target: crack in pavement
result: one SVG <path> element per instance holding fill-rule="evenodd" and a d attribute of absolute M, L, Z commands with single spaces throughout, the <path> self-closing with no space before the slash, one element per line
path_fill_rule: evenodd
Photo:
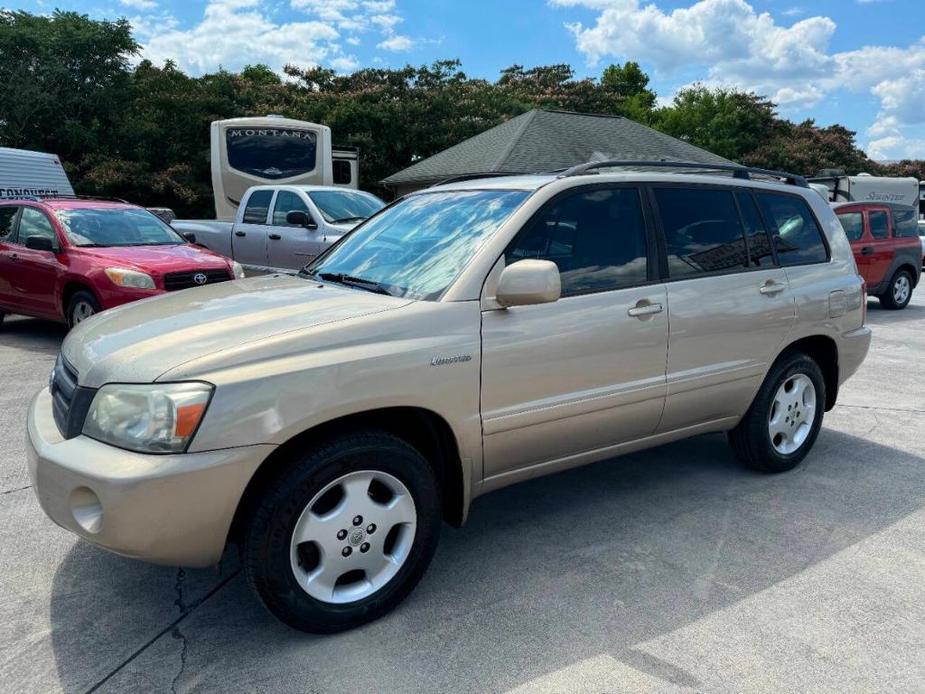
<path fill-rule="evenodd" d="M 7 490 L 0 492 L 0 496 L 14 493 L 30 489 L 32 486 L 31 484 L 23 487 Z"/>
<path fill-rule="evenodd" d="M 838 403 L 836 407 L 881 411 L 910 413 L 913 414 L 925 414 L 925 409 L 913 408 L 902 408 L 879 406 L 847 404 Z"/>
<path fill-rule="evenodd" d="M 181 641 L 180 661 L 180 666 L 171 683 L 171 690 L 172 694 L 178 694 L 178 686 L 185 669 L 188 650 L 188 640 L 181 630 L 179 625 L 174 627 L 171 633 L 172 638 L 177 639 Z M 175 586 L 177 597 L 174 603 L 178 608 L 182 616 L 186 609 L 183 593 L 183 584 L 185 577 L 185 572 L 183 568 L 178 568 Z"/>
<path fill-rule="evenodd" d="M 184 609 L 179 616 L 129 656 L 104 677 L 86 691 L 90 694 L 97 691 L 124 668 L 133 661 L 166 634 L 175 632 L 182 621 L 224 587 L 240 573 L 242 569 L 237 569 L 210 589 L 205 595 L 187 605 L 178 599 L 180 603 L 184 605 Z M 181 650 L 181 674 L 185 666 L 186 652 Z M 180 582 L 178 574 L 178 587 Z M 173 683 L 176 684 L 176 677 Z"/>

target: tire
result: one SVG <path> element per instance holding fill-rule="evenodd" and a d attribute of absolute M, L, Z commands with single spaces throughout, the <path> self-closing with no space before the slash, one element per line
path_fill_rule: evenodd
<path fill-rule="evenodd" d="M 0 312 L 0 325 L 1 327 L 3 323 L 6 315 L 4 312 Z"/>
<path fill-rule="evenodd" d="M 97 313 L 101 310 L 100 306 L 93 294 L 86 290 L 82 290 L 75 293 L 68 302 L 66 318 L 68 326 L 72 329 L 79 323 Z"/>
<path fill-rule="evenodd" d="M 882 294 L 879 297 L 882 306 L 889 310 L 899 310 L 903 309 L 907 306 L 911 299 L 913 288 L 913 280 L 910 274 L 907 270 L 900 269 L 894 275 L 890 281 L 888 289 Z"/>
<path fill-rule="evenodd" d="M 825 382 L 818 364 L 804 353 L 794 352 L 779 359 L 771 369 L 749 409 L 736 428 L 728 433 L 729 441 L 737 458 L 750 468 L 767 473 L 777 473 L 791 470 L 803 460 L 813 446 L 822 424 L 826 399 Z M 802 399 L 794 389 L 801 385 L 805 388 Z M 811 398 L 807 398 L 807 382 L 812 385 Z M 784 384 L 790 384 L 792 390 L 788 393 Z M 775 401 L 779 396 L 780 400 L 775 411 Z"/>
<path fill-rule="evenodd" d="M 272 614 L 292 628 L 311 633 L 331 633 L 349 629 L 377 619 L 397 606 L 416 586 L 430 563 L 437 546 L 441 522 L 440 494 L 433 469 L 418 451 L 400 439 L 382 432 L 364 431 L 335 439 L 279 465 L 279 472 L 262 485 L 252 503 L 242 545 L 243 566 L 249 585 Z M 407 492 L 411 500 L 414 522 L 405 522 L 409 516 Z M 296 532 L 307 541 L 298 544 L 292 540 Z"/>

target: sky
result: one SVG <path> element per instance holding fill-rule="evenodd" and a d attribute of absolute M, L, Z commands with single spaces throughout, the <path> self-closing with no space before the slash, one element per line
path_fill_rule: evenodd
<path fill-rule="evenodd" d="M 96 18 L 128 17 L 143 48 L 142 55 L 159 64 L 170 58 L 191 75 L 263 62 L 279 72 L 285 64 L 326 66 L 345 73 L 359 67 L 431 63 L 437 59 L 458 58 L 468 75 L 495 79 L 505 66 L 570 63 L 579 76 L 599 76 L 604 67 L 614 62 L 637 61 L 649 75 L 661 103 L 668 103 L 678 89 L 695 82 L 755 91 L 777 102 L 780 115 L 795 120 L 813 118 L 820 126 L 840 122 L 858 133 L 858 143 L 875 159 L 925 158 L 925 0 L 69 0 L 26 0 L 11 7 L 44 14 L 56 7 L 85 13 Z"/>

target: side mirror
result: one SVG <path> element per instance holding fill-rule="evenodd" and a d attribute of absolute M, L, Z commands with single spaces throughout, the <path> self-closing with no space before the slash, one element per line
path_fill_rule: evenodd
<path fill-rule="evenodd" d="M 185 232 L 181 235 L 191 244 L 196 244 L 197 240 L 195 233 L 191 232 Z"/>
<path fill-rule="evenodd" d="M 318 229 L 317 224 L 312 219 L 309 214 L 301 210 L 292 210 L 287 213 L 286 220 L 288 224 L 304 227 L 308 229 Z"/>
<path fill-rule="evenodd" d="M 546 260 L 526 259 L 514 263 L 503 270 L 499 279 L 496 294 L 496 301 L 505 307 L 556 302 L 561 296 L 561 284 L 559 270 L 555 263 Z"/>
<path fill-rule="evenodd" d="M 55 242 L 50 238 L 45 236 L 33 235 L 25 238 L 25 247 L 32 250 L 55 252 Z"/>

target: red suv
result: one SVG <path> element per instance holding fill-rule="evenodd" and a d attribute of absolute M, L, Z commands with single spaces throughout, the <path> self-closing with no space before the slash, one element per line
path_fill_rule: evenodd
<path fill-rule="evenodd" d="M 64 198 L 0 200 L 0 321 L 7 312 L 63 321 L 72 326 L 101 310 L 164 292 L 243 277 L 239 264 L 192 244 L 147 210 L 124 202 Z"/>
<path fill-rule="evenodd" d="M 913 289 L 917 286 L 922 268 L 922 245 L 917 234 L 917 209 L 880 203 L 849 203 L 834 204 L 833 207 L 850 241 L 859 272 L 867 285 L 868 294 L 878 297 L 886 309 L 903 309 L 910 301 Z"/>

